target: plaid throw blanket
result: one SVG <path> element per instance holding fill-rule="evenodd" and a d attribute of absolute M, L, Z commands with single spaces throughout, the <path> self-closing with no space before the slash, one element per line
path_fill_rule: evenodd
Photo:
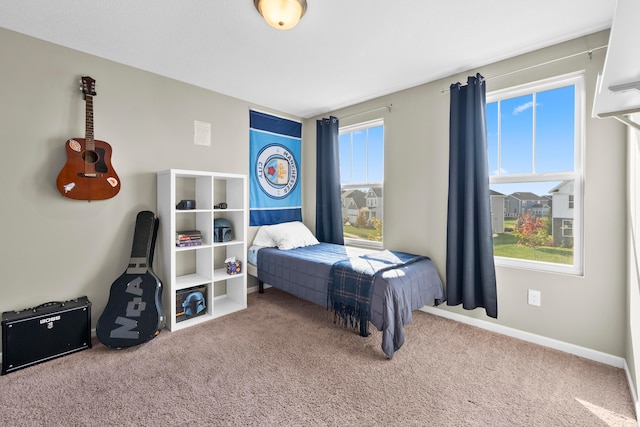
<path fill-rule="evenodd" d="M 340 321 L 346 327 L 357 328 L 369 321 L 371 299 L 373 291 L 373 285 L 376 275 L 388 270 L 427 258 L 423 256 L 387 250 L 377 253 L 365 255 L 355 258 L 351 258 L 336 262 L 332 266 L 330 274 L 331 280 L 328 287 L 329 306 L 335 313 L 336 321 Z"/>

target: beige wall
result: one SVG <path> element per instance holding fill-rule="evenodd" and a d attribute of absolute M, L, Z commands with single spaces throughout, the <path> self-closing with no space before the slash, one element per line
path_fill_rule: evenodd
<path fill-rule="evenodd" d="M 3 185 L 1 218 L 3 243 L 0 247 L 0 311 L 17 310 L 47 302 L 64 300 L 87 295 L 93 304 L 93 326 L 106 304 L 111 284 L 124 271 L 130 257 L 136 213 L 141 210 L 156 210 L 156 171 L 173 168 L 215 171 L 249 174 L 249 103 L 8 31 L 0 28 L 0 145 L 0 175 Z M 95 138 L 109 142 L 113 149 L 112 165 L 122 180 L 122 189 L 114 199 L 90 202 L 69 200 L 59 194 L 55 185 L 57 175 L 66 161 L 64 142 L 71 137 L 85 137 L 85 107 L 78 81 L 83 74 L 96 78 L 97 94 L 94 98 Z M 212 147 L 193 145 L 193 120 L 209 122 L 212 128 Z"/>
<path fill-rule="evenodd" d="M 4 186 L 2 220 L 5 243 L 0 250 L 2 273 L 0 311 L 19 309 L 50 301 L 87 295 L 93 303 L 93 324 L 106 304 L 111 283 L 123 272 L 129 257 L 135 214 L 144 209 L 156 210 L 156 171 L 171 168 L 198 169 L 248 174 L 248 113 L 249 103 L 0 29 L 0 139 L 3 150 L 0 172 Z M 498 267 L 499 324 L 623 357 L 626 350 L 626 325 L 625 128 L 614 120 L 588 119 L 585 164 L 585 276 L 579 277 Z M 430 255 L 443 277 L 445 268 L 449 95 L 441 90 L 477 71 L 489 78 L 489 91 L 578 70 L 587 70 L 587 112 L 591 109 L 596 73 L 602 69 L 604 50 L 596 51 L 591 59 L 586 55 L 498 79 L 493 76 L 606 44 L 609 34 L 604 32 L 467 72 L 334 112 L 338 118 L 393 103 L 392 111 L 381 110 L 340 120 L 345 125 L 378 117 L 385 117 L 385 247 Z M 113 164 L 123 183 L 122 190 L 114 199 L 89 203 L 67 200 L 57 193 L 54 180 L 65 162 L 64 143 L 70 137 L 84 137 L 84 105 L 75 80 L 82 75 L 90 75 L 98 81 L 95 105 L 95 135 L 113 145 Z M 313 228 L 315 201 L 315 118 L 303 122 L 303 204 L 305 222 Z M 212 123 L 212 148 L 193 145 L 193 119 Z M 542 307 L 526 305 L 527 288 L 542 290 Z M 447 310 L 490 321 L 480 309 L 471 312 L 443 306 Z"/>
<path fill-rule="evenodd" d="M 458 307 L 443 307 L 443 309 L 621 357 L 625 356 L 625 265 L 625 148 L 625 128 L 616 120 L 590 119 L 597 72 L 602 71 L 605 49 L 594 52 L 590 59 L 588 54 L 502 77 L 493 77 L 607 44 L 609 33 L 605 31 L 447 78 L 334 112 L 338 118 L 392 104 L 391 112 L 384 110 L 349 117 L 340 121 L 342 126 L 379 117 L 385 119 L 385 204 L 384 243 L 386 248 L 410 251 L 430 256 L 434 260 L 443 279 L 445 270 L 448 165 L 449 85 L 457 81 L 465 82 L 468 75 L 477 72 L 488 78 L 487 91 L 497 90 L 545 78 L 581 70 L 586 72 L 586 104 L 587 115 L 585 153 L 584 220 L 584 277 L 497 266 L 498 320 L 486 317 L 483 308 L 468 312 Z M 312 226 L 314 189 L 315 132 L 313 119 L 306 124 L 304 158 L 305 218 Z M 527 305 L 527 292 L 529 288 L 541 290 L 542 307 Z"/>

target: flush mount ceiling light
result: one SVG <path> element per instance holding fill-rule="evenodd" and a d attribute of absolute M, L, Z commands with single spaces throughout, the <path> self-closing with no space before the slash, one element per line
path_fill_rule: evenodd
<path fill-rule="evenodd" d="M 277 29 L 285 30 L 293 28 L 299 21 L 304 14 L 307 8 L 306 0 L 254 0 L 254 4 L 256 8 L 260 13 L 268 24 Z"/>

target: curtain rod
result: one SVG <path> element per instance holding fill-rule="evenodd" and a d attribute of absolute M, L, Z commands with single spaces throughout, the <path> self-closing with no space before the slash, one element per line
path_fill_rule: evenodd
<path fill-rule="evenodd" d="M 588 54 L 590 59 L 594 51 L 606 48 L 608 47 L 608 45 L 605 45 L 587 50 L 573 54 L 551 60 L 538 64 L 533 65 L 516 70 L 493 76 L 485 78 L 485 81 L 506 76 L 539 67 L 551 64 L 557 62 L 561 61 L 585 54 Z M 448 92 L 450 88 L 441 89 L 441 93 Z"/>
<path fill-rule="evenodd" d="M 364 111 L 351 114 L 345 116 L 339 117 L 340 120 L 354 116 L 368 113 L 384 109 L 386 109 L 390 112 L 391 112 L 392 104 L 388 104 L 388 105 Z"/>

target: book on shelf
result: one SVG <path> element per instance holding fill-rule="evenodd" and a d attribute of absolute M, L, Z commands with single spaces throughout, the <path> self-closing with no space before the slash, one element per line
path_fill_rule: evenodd
<path fill-rule="evenodd" d="M 186 247 L 197 246 L 202 245 L 202 241 L 186 241 L 184 242 L 176 242 L 176 247 Z"/>
<path fill-rule="evenodd" d="M 176 235 L 183 236 L 199 236 L 201 235 L 201 231 L 199 230 L 181 230 L 183 231 L 178 231 L 177 230 Z"/>
<path fill-rule="evenodd" d="M 202 236 L 201 232 L 197 230 L 190 230 L 186 231 L 177 231 L 176 234 L 176 238 L 179 239 L 188 239 L 201 238 Z"/>
<path fill-rule="evenodd" d="M 202 244 L 202 233 L 198 230 L 188 230 L 184 231 L 176 231 L 176 246 L 181 247 L 193 246 L 197 246 Z"/>

